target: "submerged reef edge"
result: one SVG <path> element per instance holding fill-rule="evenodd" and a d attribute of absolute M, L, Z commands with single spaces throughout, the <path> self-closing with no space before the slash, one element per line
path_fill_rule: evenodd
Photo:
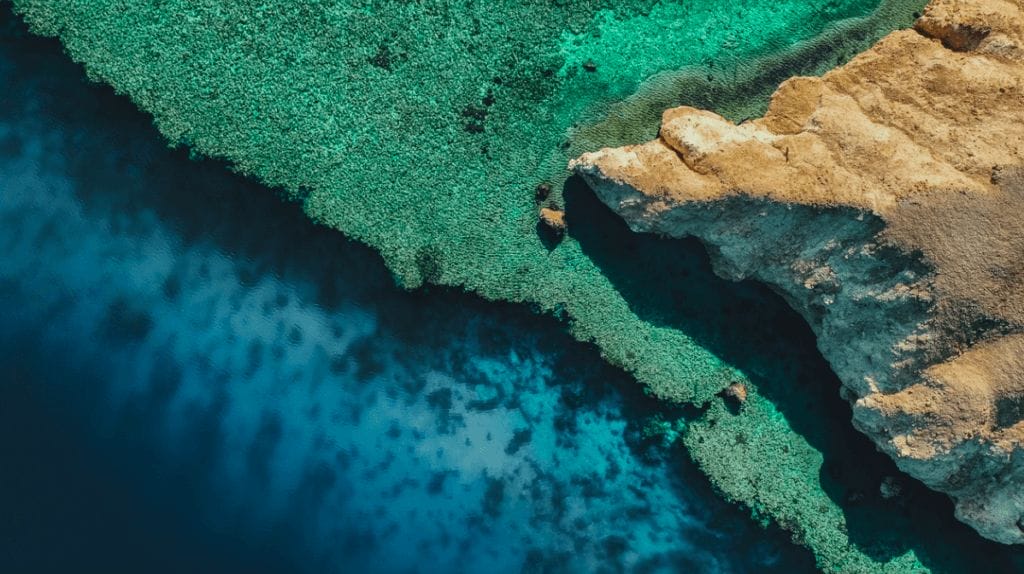
<path fill-rule="evenodd" d="M 222 28 L 215 33 L 211 22 L 180 20 L 181 27 L 193 26 L 190 50 L 200 56 L 185 64 L 188 73 L 167 64 L 161 44 L 176 40 L 176 21 L 156 8 L 121 14 L 113 7 L 73 1 L 57 7 L 43 2 L 15 1 L 15 5 L 37 33 L 61 38 L 74 60 L 84 63 L 92 78 L 109 83 L 155 117 L 157 125 L 170 141 L 234 163 L 238 170 L 284 191 L 302 203 L 311 217 L 379 250 L 400 283 L 410 288 L 429 283 L 458 286 L 487 298 L 521 302 L 566 319 L 575 338 L 596 343 L 609 363 L 624 367 L 657 396 L 702 407 L 681 426 L 683 442 L 725 497 L 746 505 L 761 519 L 779 522 L 816 553 L 821 568 L 832 571 L 913 571 L 963 562 L 964 557 L 946 555 L 926 529 L 904 533 L 903 522 L 854 526 L 849 511 L 823 483 L 821 446 L 793 429 L 791 420 L 764 394 L 749 372 L 734 367 L 669 321 L 656 321 L 635 311 L 645 303 L 627 300 L 572 231 L 559 245 L 545 245 L 537 240 L 532 190 L 505 205 L 510 183 L 500 178 L 494 196 L 449 199 L 486 220 L 479 224 L 435 196 L 419 197 L 399 179 L 391 179 L 392 190 L 355 169 L 357 180 L 368 184 L 364 189 L 343 191 L 330 181 L 336 170 L 344 170 L 344 156 L 325 158 L 313 150 L 322 134 L 276 130 L 302 109 L 277 110 L 270 94 L 250 94 L 265 108 L 252 110 L 232 84 L 238 77 L 218 78 L 218 66 L 232 64 L 247 49 L 239 42 L 262 30 Z M 869 16 L 843 20 L 784 50 L 772 45 L 742 66 L 737 59 L 710 73 L 704 68 L 658 74 L 627 100 L 595 104 L 591 110 L 571 110 L 590 120 L 568 127 L 569 141 L 562 132 L 547 136 L 555 145 L 538 157 L 533 179 L 553 182 L 553 204 L 570 208 L 570 230 L 585 228 L 585 223 L 571 221 L 574 182 L 561 176 L 565 160 L 580 151 L 652 137 L 660 111 L 670 103 L 699 103 L 741 119 L 760 110 L 777 81 L 794 73 L 817 74 L 863 50 L 895 26 L 907 25 L 920 2 L 886 2 Z M 480 107 L 460 109 L 469 136 L 492 129 Z M 738 414 L 717 393 L 740 380 L 750 392 Z M 136 30 L 137 36 L 114 40 L 110 26 Z M 303 69 L 287 51 L 271 52 L 266 57 L 278 58 Z M 256 136 L 259 142 L 231 142 L 239 130 Z M 491 216 L 513 224 L 488 233 Z M 759 79 L 753 86 L 720 79 L 727 74 L 739 80 Z M 242 61 L 242 69 L 259 76 L 257 65 Z M 480 155 L 507 153 L 493 144 Z M 682 85 L 703 87 L 692 92 L 672 92 Z M 397 68 L 400 57 L 375 60 Z M 262 78 L 268 86 L 295 78 Z M 521 186 L 524 173 L 516 171 L 513 184 Z M 811 403 L 808 417 L 824 415 Z M 496 252 L 511 253 L 485 264 Z M 493 96 L 484 90 L 478 107 Z M 316 88 L 321 79 L 313 78 L 305 87 Z M 494 90 L 500 92 L 508 82 L 504 77 Z"/>

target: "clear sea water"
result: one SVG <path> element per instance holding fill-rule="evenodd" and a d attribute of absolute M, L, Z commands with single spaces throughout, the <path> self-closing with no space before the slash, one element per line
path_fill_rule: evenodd
<path fill-rule="evenodd" d="M 192 161 L 184 151 L 168 149 L 144 115 L 106 88 L 88 83 L 55 42 L 29 38 L 4 7 L 0 12 L 0 463 L 0 572 L 618 572 L 798 572 L 812 569 L 810 554 L 718 499 L 679 446 L 645 436 L 644 425 L 667 412 L 625 375 L 604 365 L 595 349 L 573 341 L 556 321 L 533 316 L 524 308 L 490 303 L 450 290 L 400 291 L 375 253 L 309 221 L 298 209 L 213 161 Z"/>

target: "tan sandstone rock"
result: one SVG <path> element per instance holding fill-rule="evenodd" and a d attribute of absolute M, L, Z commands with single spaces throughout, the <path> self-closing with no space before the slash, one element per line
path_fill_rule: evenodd
<path fill-rule="evenodd" d="M 845 385 L 841 392 L 854 404 L 854 423 L 908 473 L 956 499 L 958 517 L 989 538 L 1006 543 L 1024 542 L 1024 0 L 934 0 L 912 30 L 893 32 L 868 51 L 820 78 L 792 78 L 778 88 L 764 117 L 737 125 L 713 113 L 687 107 L 665 111 L 659 138 L 648 143 L 586 154 L 570 164 L 636 230 L 675 236 L 695 235 L 707 244 L 718 274 L 735 279 L 752 278 L 772 284 L 808 321 L 818 336 L 819 347 Z"/>
<path fill-rule="evenodd" d="M 562 211 L 546 207 L 542 207 L 539 211 L 540 220 L 550 229 L 554 232 L 561 233 L 565 231 L 566 225 L 564 214 Z"/>

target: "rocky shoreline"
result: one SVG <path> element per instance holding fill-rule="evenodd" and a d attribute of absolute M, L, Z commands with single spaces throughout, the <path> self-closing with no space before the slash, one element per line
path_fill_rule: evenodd
<path fill-rule="evenodd" d="M 1019 0 L 935 0 L 911 30 L 894 32 L 847 64 L 819 78 L 793 78 L 780 85 L 764 117 L 737 125 L 711 112 L 685 107 L 666 110 L 658 139 L 645 144 L 598 151 L 581 157 L 570 164 L 634 230 L 675 237 L 696 236 L 706 244 L 717 273 L 727 278 L 762 280 L 780 293 L 812 326 L 823 354 L 844 384 L 841 392 L 853 405 L 853 422 L 908 473 L 956 500 L 957 516 L 987 538 L 1008 544 L 1024 543 L 1024 239 L 1024 55 L 1024 4 Z"/>

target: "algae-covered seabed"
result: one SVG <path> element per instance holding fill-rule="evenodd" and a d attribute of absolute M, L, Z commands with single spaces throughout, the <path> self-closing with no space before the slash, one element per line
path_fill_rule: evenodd
<path fill-rule="evenodd" d="M 869 511 L 846 503 L 849 483 L 825 462 L 854 455 L 837 430 L 845 425 L 807 389 L 818 381 L 794 381 L 786 357 L 785 333 L 759 348 L 738 348 L 729 325 L 757 321 L 757 309 L 686 282 L 692 257 L 677 254 L 678 242 L 631 236 L 574 180 L 566 180 L 565 162 L 584 150 L 645 140 L 654 135 L 662 109 L 682 103 L 710 107 L 736 120 L 761 113 L 773 88 L 789 75 L 819 73 L 851 57 L 894 28 L 908 25 L 924 1 L 804 0 L 577 1 L 145 0 L 14 0 L 15 7 L 39 34 L 58 36 L 95 79 L 110 83 L 150 113 L 167 139 L 201 154 L 228 159 L 239 169 L 301 201 L 309 216 L 379 250 L 400 284 L 413 288 L 427 282 L 461 287 L 487 298 L 522 302 L 565 319 L 574 337 L 595 343 L 609 362 L 624 367 L 657 396 L 698 406 L 678 427 L 691 455 L 726 497 L 747 505 L 759 519 L 778 521 L 815 552 L 821 567 L 832 572 L 962 570 L 1008 557 L 969 537 L 951 545 L 948 521 L 931 517 L 932 510 L 874 504 Z M 547 203 L 567 207 L 571 233 L 561 242 L 546 241 L 538 234 L 534 188 L 544 182 L 555 188 Z M 745 380 L 752 394 L 736 413 L 714 395 L 733 380 Z"/>

